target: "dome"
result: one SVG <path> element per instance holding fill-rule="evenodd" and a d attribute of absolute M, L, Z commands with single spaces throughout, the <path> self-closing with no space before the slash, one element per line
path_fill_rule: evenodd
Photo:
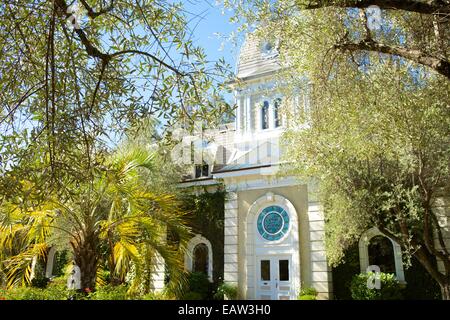
<path fill-rule="evenodd" d="M 249 33 L 246 38 L 241 48 L 238 61 L 236 73 L 238 78 L 243 79 L 250 77 L 262 76 L 270 72 L 280 69 L 278 54 L 275 43 L 263 40 L 259 38 L 253 33 Z"/>

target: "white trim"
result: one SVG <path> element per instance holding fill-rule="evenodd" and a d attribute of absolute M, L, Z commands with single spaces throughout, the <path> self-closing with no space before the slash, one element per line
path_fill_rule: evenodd
<path fill-rule="evenodd" d="M 285 187 L 306 185 L 308 183 L 301 181 L 295 177 L 289 177 L 283 178 L 275 177 L 268 175 L 264 179 L 264 175 L 258 179 L 251 179 L 238 181 L 229 179 L 224 181 L 224 184 L 230 186 L 238 191 L 249 190 L 257 190 L 271 188 Z M 234 176 L 237 177 L 244 177 L 242 176 Z"/>
<path fill-rule="evenodd" d="M 195 180 L 187 182 L 182 182 L 178 184 L 179 189 L 180 188 L 183 188 L 195 186 L 211 186 L 220 184 L 220 182 L 216 180 L 213 179 L 215 178 L 206 178 L 208 179 L 203 179 Z"/>
<path fill-rule="evenodd" d="M 257 256 L 274 254 L 279 255 L 291 255 L 292 259 L 292 299 L 299 290 L 300 280 L 300 264 L 299 245 L 298 222 L 298 217 L 296 209 L 288 199 L 268 191 L 268 193 L 256 200 L 250 207 L 247 214 L 244 219 L 244 244 L 245 244 L 243 257 L 245 268 L 245 274 L 243 278 L 245 282 L 243 285 L 246 299 L 256 299 L 257 277 Z M 270 205 L 276 205 L 282 207 L 289 215 L 291 225 L 289 235 L 286 237 L 277 241 L 258 241 L 258 235 L 256 235 L 256 223 L 258 215 L 263 209 Z"/>
<path fill-rule="evenodd" d="M 208 251 L 208 277 L 210 282 L 213 282 L 213 254 L 212 247 L 210 241 L 201 235 L 197 234 L 189 241 L 187 245 L 187 249 L 185 255 L 185 269 L 191 273 L 193 269 L 193 256 L 195 247 L 200 244 L 206 244 Z"/>
<path fill-rule="evenodd" d="M 361 273 L 365 273 L 369 265 L 369 256 L 368 247 L 372 238 L 376 236 L 381 236 L 385 237 L 390 240 L 393 246 L 394 259 L 396 272 L 396 276 L 397 280 L 404 283 L 405 281 L 404 271 L 402 257 L 402 253 L 400 245 L 392 239 L 387 236 L 380 231 L 377 227 L 373 227 L 362 234 L 359 241 L 359 253 Z"/>
<path fill-rule="evenodd" d="M 54 275 L 53 274 L 54 258 L 57 251 L 55 246 L 52 246 L 47 256 L 46 270 L 45 273 L 46 278 L 50 278 Z"/>

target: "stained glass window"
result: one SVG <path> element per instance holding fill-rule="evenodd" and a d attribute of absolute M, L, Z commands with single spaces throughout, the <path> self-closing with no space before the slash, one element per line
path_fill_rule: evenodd
<path fill-rule="evenodd" d="M 259 214 L 257 222 L 257 228 L 260 235 L 265 239 L 271 241 L 275 241 L 281 239 L 288 232 L 289 228 L 289 215 L 284 209 L 279 206 L 268 206 Z"/>

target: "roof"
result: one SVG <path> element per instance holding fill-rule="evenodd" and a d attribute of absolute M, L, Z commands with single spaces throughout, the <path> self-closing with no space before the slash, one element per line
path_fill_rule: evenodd
<path fill-rule="evenodd" d="M 254 33 L 249 33 L 246 38 L 241 48 L 236 72 L 237 78 L 242 79 L 267 74 L 280 69 L 280 65 L 277 52 L 275 49 L 275 45 L 262 40 Z M 272 48 L 274 50 L 264 50 L 264 47 L 268 49 Z"/>
<path fill-rule="evenodd" d="M 237 171 L 254 169 L 268 167 L 272 166 L 269 164 L 229 164 L 231 165 L 227 165 L 217 170 L 215 170 L 212 172 L 213 174 L 217 173 L 221 173 L 233 171 Z"/>

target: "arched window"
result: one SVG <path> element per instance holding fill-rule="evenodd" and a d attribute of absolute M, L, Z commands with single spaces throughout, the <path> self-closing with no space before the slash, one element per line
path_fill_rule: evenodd
<path fill-rule="evenodd" d="M 279 127 L 281 125 L 281 121 L 279 112 L 279 108 L 281 104 L 281 98 L 276 98 L 274 102 L 274 124 L 275 128 Z"/>
<path fill-rule="evenodd" d="M 185 267 L 187 271 L 192 272 L 202 272 L 208 275 L 209 280 L 212 282 L 213 280 L 213 256 L 212 247 L 210 241 L 204 237 L 198 234 L 188 242 L 185 257 Z"/>
<path fill-rule="evenodd" d="M 383 236 L 379 235 L 375 236 L 370 240 L 368 248 L 369 262 L 370 265 L 376 265 L 380 267 L 381 272 L 388 273 L 396 273 L 395 265 L 395 261 L 394 250 L 392 242 L 387 238 Z"/>
<path fill-rule="evenodd" d="M 262 129 L 268 129 L 269 127 L 269 103 L 268 101 L 264 101 L 263 104 L 261 111 L 261 117 Z"/>
<path fill-rule="evenodd" d="M 208 249 L 206 245 L 207 244 L 202 243 L 195 245 L 193 252 L 193 272 L 200 272 L 204 273 L 208 276 Z"/>
<path fill-rule="evenodd" d="M 379 267 L 381 272 L 390 273 L 394 273 L 397 279 L 401 282 L 405 281 L 404 271 L 402 259 L 402 254 L 400 245 L 380 232 L 378 228 L 374 227 L 363 233 L 359 241 L 359 253 L 361 273 L 367 272 L 368 266 L 375 265 Z"/>

